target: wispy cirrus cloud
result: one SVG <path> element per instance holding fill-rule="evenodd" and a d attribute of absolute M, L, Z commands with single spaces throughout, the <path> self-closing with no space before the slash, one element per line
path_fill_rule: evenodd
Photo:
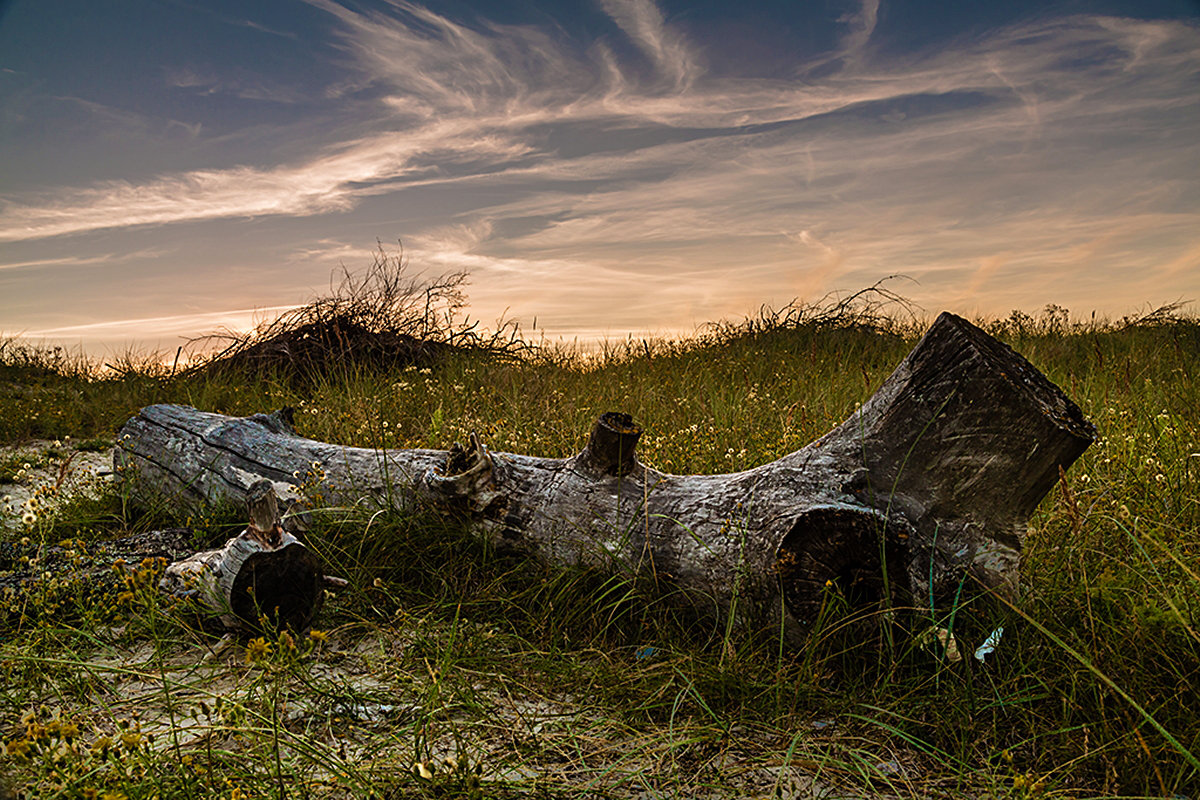
<path fill-rule="evenodd" d="M 662 13 L 651 0 L 600 0 L 605 11 L 624 32 L 645 54 L 661 75 L 668 79 L 670 87 L 678 92 L 686 91 L 700 75 L 699 59 L 685 39 L 676 31 L 667 25 Z"/>
<path fill-rule="evenodd" d="M 23 334 L 30 338 L 59 337 L 84 334 L 124 335 L 131 338 L 152 326 L 165 336 L 175 335 L 182 338 L 194 330 L 243 329 L 270 318 L 270 315 L 290 310 L 296 306 L 286 305 L 257 308 L 228 309 L 221 311 L 109 320 L 28 331 Z"/>
<path fill-rule="evenodd" d="M 861 61 L 878 21 L 879 5 L 879 0 L 862 0 L 859 10 L 855 13 L 844 17 L 842 21 L 848 25 L 848 30 L 842 41 L 839 57 L 844 58 L 853 63 Z"/>
<path fill-rule="evenodd" d="M 0 219 L 0 236 L 10 239 L 51 236 L 93 228 L 265 214 L 311 214 L 346 208 L 358 193 L 371 194 L 359 185 L 404 176 L 415 157 L 475 160 L 493 166 L 498 159 L 537 152 L 540 126 L 581 122 L 599 126 L 643 124 L 701 128 L 715 141 L 729 134 L 721 128 L 774 125 L 812 120 L 867 104 L 977 92 L 994 101 L 1006 91 L 1019 91 L 1024 108 L 1043 87 L 1047 102 L 1078 104 L 1103 90 L 1091 73 L 1055 75 L 1055 65 L 1065 58 L 1119 46 L 1127 59 L 1106 69 L 1136 70 L 1150 52 L 1157 60 L 1153 76 L 1140 75 L 1128 95 L 1079 107 L 1075 116 L 1110 117 L 1179 100 L 1184 81 L 1168 73 L 1194 62 L 1195 29 L 1183 24 L 1079 18 L 1031 29 L 1012 30 L 975 45 L 906 67 L 839 74 L 818 85 L 772 80 L 723 80 L 717 76 L 704 85 L 663 96 L 639 92 L 627 81 L 617 96 L 601 87 L 605 72 L 561 46 L 541 30 L 498 28 L 477 32 L 408 2 L 396 4 L 413 18 L 412 22 L 379 14 L 361 15 L 327 0 L 311 0 L 346 23 L 346 42 L 366 72 L 393 90 L 385 105 L 410 124 L 320 153 L 305 162 L 270 168 L 245 167 L 184 173 L 141 184 L 114 183 L 57 192 L 27 206 L 11 200 Z M 609 0 L 604 5 L 654 51 L 676 78 L 694 69 L 678 37 L 665 34 L 661 14 L 646 3 Z M 981 125 L 973 108 L 956 111 L 956 133 L 970 137 Z M 778 137 L 767 134 L 742 138 L 748 153 L 755 149 L 752 139 L 768 142 Z M 550 163 L 561 160 L 544 145 L 541 153 Z M 1161 90 L 1146 95 L 1147 76 Z"/>
<path fill-rule="evenodd" d="M 75 191 L 46 193 L 32 204 L 7 203 L 0 212 L 0 241 L 21 241 L 99 229 L 269 215 L 305 216 L 352 208 L 357 200 L 386 190 L 378 182 L 425 174 L 434 160 L 445 168 L 462 159 L 498 163 L 524 155 L 527 147 L 500 137 L 485 137 L 452 122 L 435 122 L 407 136 L 378 135 L 335 147 L 303 163 L 269 168 L 245 166 L 223 169 L 191 171 L 140 183 L 113 180 Z"/>
<path fill-rule="evenodd" d="M 169 251 L 165 249 L 147 249 L 139 251 L 118 253 L 114 252 L 101 253 L 89 256 L 66 256 L 41 258 L 30 260 L 6 261 L 0 260 L 0 270 L 39 269 L 57 267 L 69 267 L 96 266 L 115 263 L 157 258 L 166 255 Z"/>
<path fill-rule="evenodd" d="M 594 80 L 584 62 L 565 45 L 540 28 L 495 24 L 482 20 L 477 30 L 405 0 L 392 0 L 389 9 L 394 13 L 354 11 L 332 0 L 306 0 L 309 4 L 328 12 L 341 23 L 340 38 L 366 79 L 387 86 L 393 94 L 392 108 L 404 110 L 417 117 L 453 114 L 516 116 L 523 112 L 560 105 Z"/>
<path fill-rule="evenodd" d="M 193 68 L 173 68 L 168 70 L 164 76 L 164 82 L 171 87 L 191 91 L 202 96 L 227 95 L 246 100 L 261 101 L 284 104 L 298 103 L 308 99 L 300 90 L 275 81 L 268 81 L 258 76 L 247 75 L 221 76 L 212 71 Z"/>

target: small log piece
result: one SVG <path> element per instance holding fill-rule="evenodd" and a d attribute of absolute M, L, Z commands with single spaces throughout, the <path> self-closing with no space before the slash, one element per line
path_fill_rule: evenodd
<path fill-rule="evenodd" d="M 270 481 L 260 479 L 248 489 L 249 525 L 239 535 L 228 540 L 222 548 L 197 553 L 167 566 L 159 588 L 168 594 L 194 598 L 217 613 L 221 625 L 230 630 L 255 631 L 261 628 L 264 618 L 271 627 L 302 632 L 311 626 L 322 604 L 325 582 L 314 554 L 282 527 L 275 490 Z"/>

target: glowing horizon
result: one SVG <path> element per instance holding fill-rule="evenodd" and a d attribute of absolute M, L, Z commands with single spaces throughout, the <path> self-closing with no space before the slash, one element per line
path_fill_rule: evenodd
<path fill-rule="evenodd" d="M 182 339 L 252 324 L 255 311 L 294 307 L 322 292 L 333 269 L 366 267 L 377 245 L 401 240 L 414 272 L 470 271 L 471 316 L 487 321 L 506 316 L 553 340 L 607 332 L 675 335 L 768 306 L 862 288 L 895 273 L 914 279 L 897 290 L 927 310 L 996 317 L 1053 304 L 1115 318 L 1149 305 L 1195 299 L 1200 269 L 1200 25 L 1186 3 L 1106 3 L 1102 14 L 1018 4 L 985 18 L 923 16 L 914 6 L 865 0 L 834 13 L 614 0 L 546 5 L 319 1 L 250 11 L 232 3 L 160 9 L 127 32 L 115 15 L 74 0 L 52 0 L 78 17 L 79 31 L 46 25 L 47 5 L 17 0 L 0 20 L 0 86 L 6 100 L 0 227 L 0 332 L 100 348 L 174 349 Z M 142 55 L 128 43 L 134 35 L 166 37 L 180 55 Z M 114 64 L 111 73 L 83 68 L 89 60 Z"/>

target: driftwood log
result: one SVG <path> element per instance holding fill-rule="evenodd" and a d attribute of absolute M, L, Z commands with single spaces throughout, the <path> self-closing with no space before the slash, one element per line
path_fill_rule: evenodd
<path fill-rule="evenodd" d="M 177 596 L 194 598 L 213 611 L 224 628 L 236 630 L 258 630 L 264 621 L 270 626 L 302 631 L 311 625 L 321 606 L 326 582 L 334 579 L 323 577 L 316 556 L 283 527 L 273 483 L 260 479 L 247 491 L 248 525 L 239 535 L 228 540 L 222 548 L 197 553 L 168 565 L 159 585 L 162 591 Z"/>
<path fill-rule="evenodd" d="M 174 405 L 148 406 L 122 428 L 116 464 L 136 500 L 198 503 L 241 499 L 256 481 L 269 479 L 283 499 L 293 491 L 294 474 L 317 462 L 327 477 L 321 491 L 331 503 L 375 502 L 405 509 L 431 504 L 469 515 L 499 545 L 523 549 L 556 564 L 586 563 L 650 577 L 665 591 L 687 598 L 703 615 L 733 615 L 736 625 L 781 627 L 790 640 L 804 635 L 829 581 L 848 593 L 925 606 L 952 597 L 968 576 L 988 590 L 1011 594 L 1017 586 L 1019 557 L 1026 520 L 1059 477 L 1092 442 L 1096 431 L 1077 406 L 1024 358 L 960 317 L 944 312 L 876 393 L 843 424 L 810 445 L 768 464 L 734 474 L 670 476 L 640 463 L 635 449 L 641 429 L 627 414 L 602 414 L 585 449 L 573 458 L 549 459 L 490 451 L 472 435 L 469 445 L 440 450 L 377 450 L 347 447 L 300 438 L 292 429 L 290 409 L 237 419 Z"/>

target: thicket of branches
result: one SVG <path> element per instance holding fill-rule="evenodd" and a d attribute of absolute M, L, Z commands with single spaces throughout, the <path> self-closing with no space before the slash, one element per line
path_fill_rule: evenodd
<path fill-rule="evenodd" d="M 434 364 L 453 351 L 481 350 L 500 355 L 515 355 L 527 348 L 515 324 L 500 324 L 495 332 L 485 333 L 465 314 L 468 274 L 464 271 L 444 273 L 431 278 L 411 273 L 402 249 L 391 255 L 380 245 L 367 269 L 354 273 L 343 265 L 337 285 L 331 282 L 331 292 L 262 324 L 248 332 L 223 331 L 193 340 L 190 345 L 218 349 L 191 370 L 259 374 L 267 372 L 286 377 L 309 378 L 328 371 L 332 365 L 357 367 L 424 366 Z"/>
<path fill-rule="evenodd" d="M 711 337 L 719 341 L 796 329 L 821 330 L 858 330 L 879 334 L 904 335 L 923 325 L 915 304 L 886 285 L 905 276 L 893 275 L 879 280 L 870 286 L 850 293 L 838 292 L 828 294 L 812 303 L 795 299 L 778 309 L 764 304 L 756 314 L 737 321 L 724 321 L 706 324 L 700 338 Z"/>

